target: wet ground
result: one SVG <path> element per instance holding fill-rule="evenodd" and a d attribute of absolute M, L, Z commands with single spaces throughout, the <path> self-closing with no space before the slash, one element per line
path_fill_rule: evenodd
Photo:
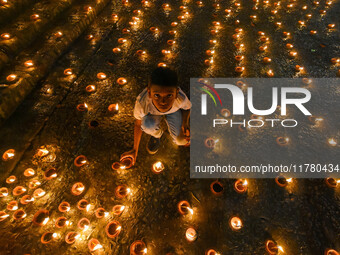
<path fill-rule="evenodd" d="M 115 171 L 110 167 L 124 151 L 130 150 L 133 144 L 133 109 L 135 98 L 146 85 L 148 73 L 161 62 L 179 71 L 181 89 L 189 93 L 189 77 L 236 77 L 235 66 L 244 66 L 243 77 L 266 77 L 270 68 L 277 77 L 336 77 L 339 66 L 331 64 L 331 58 L 339 57 L 339 25 L 340 4 L 337 0 L 329 6 L 323 1 L 318 4 L 310 1 L 292 2 L 294 6 L 290 8 L 286 0 L 276 7 L 274 2 L 221 1 L 217 2 L 203 1 L 202 5 L 192 1 L 184 2 L 168 1 L 172 11 L 164 11 L 160 1 L 150 1 L 150 8 L 136 0 L 125 6 L 120 3 L 110 3 L 81 36 L 53 66 L 0 129 L 0 154 L 12 148 L 16 152 L 12 159 L 0 162 L 2 187 L 8 187 L 9 195 L 0 199 L 1 208 L 9 217 L 0 222 L 0 254 L 89 254 L 88 241 L 92 238 L 97 238 L 103 247 L 93 254 L 129 254 L 129 247 L 136 240 L 145 241 L 148 255 L 177 254 L 194 255 L 203 254 L 209 249 L 214 249 L 221 254 L 266 254 L 265 242 L 270 238 L 282 246 L 285 254 L 323 254 L 328 247 L 340 251 L 340 231 L 339 188 L 329 188 L 323 179 L 296 179 L 286 187 L 279 187 L 273 179 L 250 179 L 247 192 L 239 195 L 233 188 L 235 179 L 220 179 L 224 187 L 222 196 L 215 196 L 210 190 L 211 180 L 189 179 L 189 147 L 179 148 L 172 144 L 168 134 L 163 137 L 161 150 L 151 157 L 145 150 L 147 135 L 143 136 L 136 165 L 130 169 Z M 11 193 L 18 184 L 27 188 L 26 194 L 32 195 L 34 190 L 27 187 L 32 180 L 39 180 L 45 195 L 26 205 L 18 204 L 28 215 L 22 220 L 13 220 L 14 211 L 6 209 L 8 202 L 22 198 Z M 106 224 L 115 219 L 123 226 L 120 235 L 110 239 L 105 232 Z M 43 227 L 32 224 L 33 216 L 40 208 L 49 210 L 49 220 Z M 177 203 L 186 199 L 194 210 L 194 215 L 181 215 L 177 209 Z M 123 199 L 116 198 L 115 188 L 124 183 L 131 189 L 131 194 Z M 70 245 L 63 240 L 70 230 L 82 234 L 82 239 Z M 232 216 L 239 216 L 244 226 L 236 232 L 231 229 L 228 222 Z M 22 52 L 17 61 L 38 51 L 40 40 Z M 46 232 L 57 232 L 57 238 L 49 244 L 42 244 L 40 238 Z M 196 228 L 198 236 L 194 242 L 188 242 L 184 236 L 188 227 Z M 86 188 L 80 196 L 71 195 L 71 186 L 80 181 Z M 63 215 L 73 224 L 63 228 L 55 228 L 55 220 Z M 160 175 L 151 172 L 152 164 L 159 160 L 164 163 L 165 169 Z M 83 231 L 76 226 L 83 216 L 91 221 L 89 230 Z M 92 205 L 88 212 L 77 209 L 77 202 L 84 198 Z M 259 30 L 269 37 L 266 51 L 262 52 L 258 48 L 264 45 L 259 36 Z M 50 180 L 44 179 L 44 171 L 56 167 L 57 177 Z M 80 155 L 87 156 L 87 163 L 79 168 L 74 165 L 74 159 Z M 99 219 L 93 214 L 99 206 L 109 212 L 109 216 Z M 69 202 L 72 208 L 66 213 L 59 212 L 58 207 L 63 200 Z M 114 215 L 111 208 L 118 204 L 125 205 L 127 209 L 120 215 Z M 286 43 L 292 43 L 298 57 L 290 58 Z M 119 112 L 115 115 L 107 110 L 109 105 L 119 103 Z M 35 155 L 41 146 L 45 146 L 50 154 L 40 157 Z M 28 168 L 34 168 L 36 175 L 27 178 L 22 174 Z M 205 50 L 215 50 L 212 64 L 206 65 L 205 60 L 211 61 Z M 238 41 L 232 38 L 237 28 L 243 28 Z M 10 184 L 5 181 L 10 175 L 17 176 L 17 182 Z M 77 104 L 88 104 L 86 111 L 77 111 Z M 84 90 L 89 84 L 97 87 L 93 93 Z M 245 59 L 238 65 L 235 55 L 244 55 Z M 119 77 L 127 78 L 124 86 L 116 83 Z M 271 63 L 266 65 L 262 63 L 263 56 L 271 58 Z M 163 56 L 162 49 L 171 50 L 170 57 Z M 295 65 L 303 66 L 305 71 L 296 73 Z M 73 75 L 63 75 L 66 68 L 72 68 Z M 96 78 L 101 71 L 108 77 L 102 80 Z M 147 52 L 141 57 L 136 55 L 137 49 Z M 283 31 L 292 33 L 290 38 L 283 38 Z M 153 34 L 149 27 L 157 27 L 160 32 Z M 119 37 L 128 40 L 123 45 L 118 42 Z M 120 53 L 112 52 L 115 47 L 122 48 Z M 112 14 L 118 14 L 118 22 L 113 19 Z M 327 24 L 335 24 L 335 28 L 328 29 Z M 238 49 L 237 43 L 243 43 L 245 47 Z M 182 22 L 177 17 L 182 15 L 186 16 Z M 175 37 L 168 30 L 177 30 Z M 171 47 L 167 40 L 176 40 Z M 179 22 L 176 27 L 171 26 L 171 22 Z M 275 22 L 282 22 L 281 27 L 276 27 Z M 278 13 L 272 16 L 271 11 L 277 9 Z M 305 26 L 299 25 L 298 20 L 305 22 Z M 318 32 L 314 35 L 310 34 L 311 29 Z M 326 14 L 320 14 L 320 10 L 326 10 Z M 10 65 L 3 73 L 9 73 Z M 95 39 L 88 40 L 90 33 Z M 217 40 L 214 45 L 208 40 Z M 126 28 L 131 31 L 124 35 Z M 220 30 L 217 34 L 210 30 Z M 134 12 L 141 9 L 141 14 Z"/>

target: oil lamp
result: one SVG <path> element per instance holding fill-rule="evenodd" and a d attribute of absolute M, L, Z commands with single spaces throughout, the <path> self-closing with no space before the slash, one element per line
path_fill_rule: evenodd
<path fill-rule="evenodd" d="M 102 249 L 103 247 L 97 239 L 91 238 L 93 239 L 90 239 L 88 243 L 88 247 L 91 252 L 93 252 L 99 249 Z"/>
<path fill-rule="evenodd" d="M 88 208 L 89 202 L 85 199 L 81 199 L 79 202 L 78 200 L 77 207 L 79 210 L 86 210 Z"/>
<path fill-rule="evenodd" d="M 221 255 L 214 250 L 214 249 L 210 249 L 206 251 L 205 255 Z"/>
<path fill-rule="evenodd" d="M 190 206 L 189 202 L 184 200 L 182 201 L 180 201 L 177 206 L 178 208 L 179 213 L 183 215 L 190 214 L 192 215 L 194 212 L 192 208 Z"/>
<path fill-rule="evenodd" d="M 52 232 L 46 232 L 42 235 L 41 240 L 41 241 L 44 245 L 45 244 L 49 243 L 53 241 L 57 238 L 57 234 Z"/>
<path fill-rule="evenodd" d="M 50 180 L 56 177 L 57 177 L 57 170 L 55 168 L 51 168 L 49 169 L 44 172 L 44 177 L 46 180 Z"/>
<path fill-rule="evenodd" d="M 127 39 L 123 38 L 119 38 L 118 41 L 119 44 L 123 44 L 127 42 Z"/>
<path fill-rule="evenodd" d="M 267 57 L 264 57 L 263 60 L 264 64 L 265 62 L 266 64 L 271 62 L 271 58 Z"/>
<path fill-rule="evenodd" d="M 321 15 L 325 15 L 326 14 L 326 10 L 319 10 L 319 12 Z"/>
<path fill-rule="evenodd" d="M 15 150 L 13 149 L 8 149 L 10 150 L 6 150 L 3 154 L 2 157 L 3 161 L 7 161 L 13 159 L 15 155 Z"/>
<path fill-rule="evenodd" d="M 34 65 L 33 61 L 31 60 L 27 60 L 29 61 L 24 62 L 25 67 L 30 68 L 28 67 L 33 67 Z"/>
<path fill-rule="evenodd" d="M 109 213 L 104 210 L 106 209 L 102 208 L 97 208 L 95 212 L 96 217 L 99 218 L 104 218 L 102 217 L 108 216 Z"/>
<path fill-rule="evenodd" d="M 30 189 L 34 189 L 38 187 L 40 184 L 41 186 L 41 184 L 39 180 L 34 180 L 30 181 L 30 182 L 28 186 Z"/>
<path fill-rule="evenodd" d="M 186 239 L 190 242 L 192 242 L 196 240 L 197 238 L 197 233 L 195 229 L 191 227 L 187 229 L 186 232 Z"/>
<path fill-rule="evenodd" d="M 24 205 L 28 204 L 29 203 L 34 201 L 34 197 L 33 197 L 30 195 L 25 195 L 20 199 L 20 203 Z"/>
<path fill-rule="evenodd" d="M 167 56 L 171 54 L 171 51 L 169 50 L 163 50 L 161 51 L 163 55 Z"/>
<path fill-rule="evenodd" d="M 121 205 L 115 205 L 112 210 L 113 214 L 118 215 L 119 215 L 125 210 L 125 206 Z"/>
<path fill-rule="evenodd" d="M 86 164 L 87 162 L 87 158 L 83 155 L 79 155 L 81 156 L 77 156 L 74 161 L 74 165 L 78 167 L 80 167 Z"/>
<path fill-rule="evenodd" d="M 217 40 L 209 40 L 209 43 L 212 44 L 216 44 L 217 42 Z"/>
<path fill-rule="evenodd" d="M 88 40 L 89 41 L 93 39 L 95 37 L 91 34 L 90 34 L 85 37 L 87 41 Z"/>
<path fill-rule="evenodd" d="M 295 67 L 295 71 L 299 72 L 304 71 L 304 67 L 300 66 L 301 65 L 296 65 Z"/>
<path fill-rule="evenodd" d="M 66 212 L 70 210 L 70 205 L 69 203 L 64 201 L 65 202 L 60 203 L 58 207 L 58 210 L 61 212 Z"/>
<path fill-rule="evenodd" d="M 114 47 L 112 51 L 117 54 L 118 53 L 122 52 L 121 51 L 121 49 L 117 47 L 115 49 Z"/>
<path fill-rule="evenodd" d="M 46 193 L 43 189 L 39 188 L 37 189 L 33 192 L 33 196 L 34 198 L 38 198 L 43 197 Z"/>
<path fill-rule="evenodd" d="M 340 63 L 340 58 L 332 58 L 331 61 L 332 64 L 336 64 Z"/>
<path fill-rule="evenodd" d="M 120 85 L 124 85 L 128 82 L 127 81 L 124 77 L 121 77 L 117 79 L 117 83 Z"/>
<path fill-rule="evenodd" d="M 279 144 L 281 146 L 287 146 L 289 144 L 290 140 L 288 137 L 277 137 L 276 141 L 278 145 Z"/>
<path fill-rule="evenodd" d="M 141 57 L 144 56 L 146 56 L 146 51 L 144 50 L 137 50 L 136 54 Z"/>
<path fill-rule="evenodd" d="M 336 250 L 332 249 L 326 249 L 324 254 L 327 255 L 339 255 L 339 254 Z"/>
<path fill-rule="evenodd" d="M 21 186 L 18 186 L 14 188 L 13 191 L 13 195 L 15 196 L 19 196 L 25 193 L 27 190 L 25 187 Z"/>
<path fill-rule="evenodd" d="M 336 146 L 337 145 L 337 141 L 333 138 L 329 138 L 328 140 L 328 144 L 331 146 Z"/>
<path fill-rule="evenodd" d="M 166 67 L 167 65 L 165 63 L 161 62 L 160 63 L 159 62 L 157 66 L 160 67 Z"/>
<path fill-rule="evenodd" d="M 84 231 L 88 230 L 90 225 L 90 221 L 86 218 L 81 218 L 83 219 L 80 219 L 77 225 L 78 227 Z"/>
<path fill-rule="evenodd" d="M 327 185 L 328 186 L 332 188 L 335 188 L 339 185 L 340 181 L 340 180 L 337 180 L 333 178 L 329 177 L 330 178 L 326 178 L 325 181 Z"/>
<path fill-rule="evenodd" d="M 130 255 L 143 255 L 147 253 L 147 249 L 146 245 L 143 241 L 139 240 L 138 240 L 134 242 L 133 242 L 130 247 Z"/>
<path fill-rule="evenodd" d="M 11 74 L 7 76 L 6 79 L 8 82 L 12 82 L 16 80 L 17 79 L 17 75 L 15 74 Z"/>
<path fill-rule="evenodd" d="M 9 214 L 5 213 L 7 212 L 1 211 L 0 212 L 0 222 L 5 220 L 5 219 L 9 217 Z"/>
<path fill-rule="evenodd" d="M 75 242 L 80 236 L 78 233 L 74 232 L 68 232 L 65 237 L 65 241 L 66 243 L 71 244 Z"/>
<path fill-rule="evenodd" d="M 282 176 L 279 176 L 275 178 L 275 180 L 276 184 L 280 186 L 280 187 L 284 187 L 288 185 L 288 184 L 292 182 L 293 179 L 291 178 L 286 178 Z"/>
<path fill-rule="evenodd" d="M 220 112 L 222 116 L 227 117 L 231 116 L 231 114 L 229 110 L 225 108 L 223 108 L 223 110 L 222 108 Z"/>
<path fill-rule="evenodd" d="M 233 231 L 234 229 L 235 231 L 240 230 L 243 226 L 243 224 L 240 218 L 235 216 L 231 218 L 229 222 L 229 224 Z"/>
<path fill-rule="evenodd" d="M 176 22 L 172 22 L 171 25 L 173 27 L 175 27 L 179 24 Z"/>
<path fill-rule="evenodd" d="M 63 36 L 63 33 L 61 31 L 57 31 L 59 32 L 54 33 L 55 38 L 59 38 Z"/>
<path fill-rule="evenodd" d="M 335 28 L 335 24 L 329 24 L 326 26 L 330 29 L 331 29 Z"/>
<path fill-rule="evenodd" d="M 157 161 L 157 162 L 153 164 L 152 169 L 153 172 L 157 174 L 161 173 L 164 169 L 164 166 L 162 162 L 161 161 Z"/>
<path fill-rule="evenodd" d="M 177 43 L 176 42 L 175 40 L 169 40 L 168 39 L 167 44 L 171 46 Z"/>
<path fill-rule="evenodd" d="M 113 20 L 114 21 L 118 21 L 119 18 L 117 14 L 112 14 L 112 16 L 111 16 Z"/>
<path fill-rule="evenodd" d="M 115 194 L 117 197 L 118 198 L 123 198 L 130 194 L 131 192 L 130 188 L 127 187 L 127 185 L 119 185 L 115 190 Z"/>
<path fill-rule="evenodd" d="M 122 228 L 119 222 L 117 221 L 112 221 L 108 223 L 105 229 L 105 231 L 109 238 L 113 238 L 117 237 L 120 233 Z"/>
<path fill-rule="evenodd" d="M 9 196 L 8 195 L 8 189 L 5 187 L 1 187 L 0 190 L 0 198 L 3 197 Z"/>
<path fill-rule="evenodd" d="M 101 72 L 100 72 L 98 73 L 97 74 L 97 78 L 101 80 L 106 79 L 106 77 L 107 77 L 105 73 Z"/>
<path fill-rule="evenodd" d="M 6 183 L 10 184 L 16 182 L 17 180 L 16 176 L 12 175 L 13 176 L 9 176 L 6 180 Z"/>
<path fill-rule="evenodd" d="M 236 68 L 235 66 L 235 71 L 238 73 L 242 73 L 245 69 L 245 67 L 241 66 L 237 66 Z"/>
<path fill-rule="evenodd" d="M 6 40 L 10 39 L 11 37 L 12 36 L 8 33 L 4 33 L 0 35 L 1 39 Z"/>
<path fill-rule="evenodd" d="M 234 190 L 235 188 L 236 192 L 241 193 L 243 193 L 247 191 L 247 187 L 248 183 L 246 179 L 238 179 L 234 184 Z"/>
<path fill-rule="evenodd" d="M 78 104 L 76 108 L 77 108 L 78 111 L 84 111 L 88 109 L 88 105 L 85 103 L 81 103 L 83 104 Z"/>
<path fill-rule="evenodd" d="M 159 29 L 156 27 L 150 27 L 149 31 L 150 30 L 153 34 L 154 32 L 154 34 L 159 32 Z"/>
<path fill-rule="evenodd" d="M 108 107 L 108 111 L 112 113 L 117 114 L 119 110 L 119 106 L 118 103 L 116 104 L 110 104 Z"/>
<path fill-rule="evenodd" d="M 70 224 L 69 223 L 69 222 L 66 217 L 61 217 L 57 218 L 57 219 L 55 223 L 55 226 L 58 228 L 62 228 Z"/>
<path fill-rule="evenodd" d="M 74 195 L 78 195 L 82 194 L 85 189 L 85 186 L 80 182 L 78 182 L 74 184 L 71 189 L 71 193 Z"/>
<path fill-rule="evenodd" d="M 274 73 L 270 68 L 266 73 L 268 77 L 273 77 L 274 75 Z"/>
<path fill-rule="evenodd" d="M 33 223 L 36 225 L 41 226 L 46 225 L 49 220 L 49 211 L 45 209 L 41 209 L 39 210 L 34 214 L 33 219 Z"/>
<path fill-rule="evenodd" d="M 262 53 L 264 51 L 269 47 L 267 45 L 263 45 L 265 46 L 260 46 L 259 49 Z"/>
<path fill-rule="evenodd" d="M 95 91 L 96 89 L 95 85 L 89 85 L 87 86 L 86 86 L 85 90 L 90 93 Z"/>
<path fill-rule="evenodd" d="M 12 211 L 16 211 L 18 208 L 18 202 L 14 200 L 12 201 L 11 201 L 8 203 L 6 208 L 8 209 L 6 210 Z"/>
<path fill-rule="evenodd" d="M 271 240 L 267 240 L 266 243 L 266 250 L 269 254 L 274 255 L 274 254 L 278 254 L 279 251 L 284 252 L 283 248 L 275 243 L 275 242 Z"/>
<path fill-rule="evenodd" d="M 207 50 L 206 53 L 206 55 L 210 56 L 214 55 L 215 51 L 216 50 Z"/>
<path fill-rule="evenodd" d="M 297 52 L 295 51 L 290 51 L 289 54 L 289 56 L 293 58 L 297 56 Z"/>
<path fill-rule="evenodd" d="M 213 194 L 217 196 L 218 196 L 222 195 L 224 188 L 222 184 L 223 183 L 221 183 L 217 180 L 213 182 L 212 182 L 210 186 L 210 189 Z"/>
<path fill-rule="evenodd" d="M 73 72 L 71 68 L 68 68 L 64 70 L 64 75 L 67 75 L 68 76 L 73 74 Z"/>

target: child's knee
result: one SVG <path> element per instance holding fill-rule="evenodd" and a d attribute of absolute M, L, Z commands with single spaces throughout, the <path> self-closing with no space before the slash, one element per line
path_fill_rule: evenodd
<path fill-rule="evenodd" d="M 187 139 L 183 136 L 177 136 L 174 138 L 174 142 L 179 146 L 183 146 L 187 144 L 188 143 Z"/>

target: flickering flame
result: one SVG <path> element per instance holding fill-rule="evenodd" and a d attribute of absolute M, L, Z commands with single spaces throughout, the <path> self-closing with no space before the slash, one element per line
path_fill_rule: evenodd
<path fill-rule="evenodd" d="M 7 153 L 7 157 L 9 158 L 14 157 L 15 154 L 13 153 Z"/>
<path fill-rule="evenodd" d="M 56 173 L 52 174 L 51 177 L 54 177 L 52 178 L 57 177 L 57 174 Z"/>
<path fill-rule="evenodd" d="M 131 189 L 129 188 L 127 188 L 127 193 L 131 193 Z"/>
<path fill-rule="evenodd" d="M 247 180 L 245 180 L 242 185 L 245 186 L 247 186 L 248 183 Z"/>
<path fill-rule="evenodd" d="M 91 204 L 88 204 L 86 207 L 86 211 L 89 211 L 91 206 Z"/>
<path fill-rule="evenodd" d="M 146 247 L 143 251 L 145 254 L 147 253 L 147 249 Z"/>
<path fill-rule="evenodd" d="M 77 190 L 82 192 L 85 188 L 86 187 L 81 186 L 83 187 L 78 187 Z"/>
<path fill-rule="evenodd" d="M 85 160 L 82 160 L 81 163 L 84 164 L 88 161 Z"/>
<path fill-rule="evenodd" d="M 116 103 L 115 110 L 118 111 L 119 107 L 118 103 L 117 105 Z"/>
<path fill-rule="evenodd" d="M 87 225 L 85 225 L 83 231 L 87 231 L 89 228 L 89 226 Z"/>
<path fill-rule="evenodd" d="M 284 253 L 284 251 L 282 247 L 283 246 L 277 246 L 278 249 L 283 253 Z"/>
<path fill-rule="evenodd" d="M 94 251 L 102 248 L 103 246 L 101 244 L 97 244 L 93 249 L 92 251 Z"/>
<path fill-rule="evenodd" d="M 84 107 L 87 108 L 88 108 L 88 106 L 85 102 L 84 104 Z"/>
<path fill-rule="evenodd" d="M 116 228 L 116 231 L 122 230 L 120 229 L 123 227 L 119 226 Z"/>
<path fill-rule="evenodd" d="M 4 196 L 8 196 L 8 193 L 1 193 L 3 197 Z"/>
<path fill-rule="evenodd" d="M 125 165 L 121 165 L 120 168 L 121 169 L 125 169 L 127 167 Z"/>
<path fill-rule="evenodd" d="M 7 180 L 10 182 L 14 182 L 16 179 L 17 178 L 11 177 Z"/>
<path fill-rule="evenodd" d="M 2 35 L 1 33 L 1 38 L 4 39 L 10 39 L 11 35 L 8 33 L 3 33 Z"/>
<path fill-rule="evenodd" d="M 49 221 L 49 217 L 45 218 L 42 224 L 44 225 Z"/>
<path fill-rule="evenodd" d="M 1 216 L 0 217 L 1 218 L 3 219 L 8 217 L 10 215 L 6 214 Z"/>
<path fill-rule="evenodd" d="M 68 225 L 71 223 L 68 221 L 66 221 L 65 224 Z"/>
<path fill-rule="evenodd" d="M 18 206 L 16 205 L 15 206 L 14 205 L 12 209 L 13 211 L 18 209 Z"/>
<path fill-rule="evenodd" d="M 26 67 L 30 67 L 34 66 L 34 64 L 32 60 L 29 60 L 24 63 L 24 64 Z"/>
<path fill-rule="evenodd" d="M 108 212 L 104 212 L 104 216 L 106 217 L 110 215 L 109 214 Z"/>
<path fill-rule="evenodd" d="M 31 199 L 26 199 L 25 202 L 30 202 L 34 201 L 34 197 L 31 197 Z"/>
<path fill-rule="evenodd" d="M 193 215 L 194 212 L 192 208 L 188 207 L 187 206 L 187 210 Z"/>
<path fill-rule="evenodd" d="M 289 178 L 285 180 L 288 182 L 292 182 L 292 178 Z"/>
<path fill-rule="evenodd" d="M 333 138 L 332 138 L 328 139 L 328 141 L 329 145 L 334 146 L 338 145 L 337 144 L 336 140 Z"/>
<path fill-rule="evenodd" d="M 57 236 L 57 233 L 53 233 L 52 236 L 54 238 L 58 237 Z"/>

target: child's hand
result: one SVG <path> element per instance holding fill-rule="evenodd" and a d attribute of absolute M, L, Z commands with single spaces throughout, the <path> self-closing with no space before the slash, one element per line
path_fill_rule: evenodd
<path fill-rule="evenodd" d="M 137 155 L 137 151 L 134 149 L 131 150 L 126 152 L 121 155 L 120 161 L 121 161 L 125 158 L 130 157 L 132 158 L 132 165 L 134 165 L 136 161 Z"/>
<path fill-rule="evenodd" d="M 185 138 L 189 143 L 190 139 L 190 128 L 188 124 L 184 124 L 183 122 L 182 127 L 182 132 L 185 137 Z"/>

